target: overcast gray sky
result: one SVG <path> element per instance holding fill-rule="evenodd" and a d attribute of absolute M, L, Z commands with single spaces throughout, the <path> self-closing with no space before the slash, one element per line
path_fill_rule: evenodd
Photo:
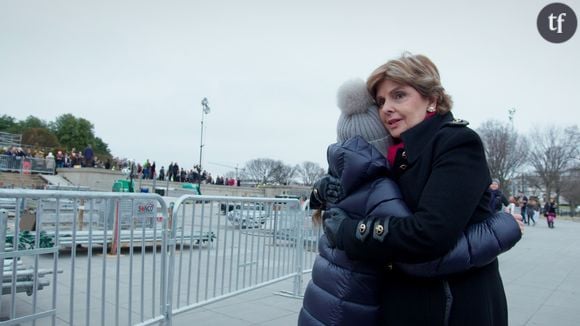
<path fill-rule="evenodd" d="M 454 98 L 454 116 L 470 121 L 472 128 L 491 118 L 507 121 L 509 108 L 516 108 L 514 127 L 526 133 L 551 124 L 566 126 L 580 122 L 579 92 L 580 88 L 580 31 L 566 43 L 553 44 L 544 40 L 537 31 L 536 18 L 547 1 L 317 1 L 313 0 L 271 1 L 153 1 L 1 0 L 0 5 L 0 112 L 21 120 L 30 115 L 49 121 L 66 112 L 94 122 L 96 135 L 108 143 L 114 155 L 143 161 L 148 158 L 166 166 L 173 160 L 188 168 L 199 162 L 201 99 L 207 96 L 212 112 L 205 117 L 203 165 L 214 175 L 233 170 L 224 166 L 243 166 L 248 160 L 265 157 L 281 160 L 290 165 L 312 160 L 326 168 L 325 147 L 335 139 L 335 127 L 339 112 L 336 106 L 336 89 L 343 81 L 355 77 L 366 78 L 374 68 L 405 51 L 426 54 L 438 65 L 444 86 Z M 563 1 L 580 15 L 580 0 Z"/>

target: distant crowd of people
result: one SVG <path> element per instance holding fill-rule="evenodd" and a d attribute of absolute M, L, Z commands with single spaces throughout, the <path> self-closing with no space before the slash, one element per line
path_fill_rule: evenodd
<path fill-rule="evenodd" d="M 30 148 L 24 149 L 20 147 L 13 146 L 9 148 L 5 146 L 3 153 L 4 156 L 9 156 L 8 161 L 14 163 L 9 167 L 15 169 L 20 168 L 17 165 L 21 163 L 23 157 L 28 158 L 42 159 L 47 160 L 45 164 L 47 168 L 90 167 L 94 167 L 110 169 L 112 167 L 112 163 L 110 159 L 103 161 L 98 158 L 94 153 L 92 146 L 88 145 L 83 151 L 74 148 L 69 152 L 61 150 L 57 150 L 55 154 L 51 151 L 46 152 L 41 149 L 34 149 Z"/>
<path fill-rule="evenodd" d="M 176 162 L 171 162 L 167 169 L 163 166 L 158 170 L 155 162 L 148 159 L 144 162 L 140 163 L 123 158 L 115 158 L 102 160 L 96 156 L 91 145 L 87 145 L 83 150 L 78 150 L 74 147 L 71 151 L 56 150 L 54 155 L 52 151 L 45 151 L 41 149 L 24 148 L 15 146 L 9 147 L 4 147 L 3 151 L 4 159 L 0 161 L 0 169 L 4 170 L 19 171 L 22 167 L 23 158 L 29 158 L 40 159 L 34 165 L 36 168 L 42 162 L 42 170 L 54 170 L 57 168 L 69 168 L 82 167 L 101 168 L 111 170 L 119 170 L 131 175 L 135 178 L 150 179 L 156 179 L 161 181 L 165 181 L 199 183 L 234 186 L 239 186 L 240 182 L 238 179 L 221 176 L 213 177 L 212 174 L 203 169 L 199 165 L 195 165 L 190 169 L 185 169 Z"/>
<path fill-rule="evenodd" d="M 544 217 L 545 217 L 549 228 L 554 228 L 554 221 L 556 217 L 557 205 L 554 197 L 552 198 L 542 206 L 538 197 L 532 196 L 529 199 L 525 194 L 520 192 L 519 195 L 506 197 L 499 188 L 499 180 L 494 179 L 490 186 L 491 197 L 490 204 L 492 211 L 498 211 L 503 210 L 512 214 L 521 214 L 523 221 L 525 224 L 534 226 L 542 213 Z"/>
<path fill-rule="evenodd" d="M 219 176 L 214 178 L 210 173 L 203 169 L 198 165 L 194 165 L 192 169 L 185 169 L 176 162 L 171 162 L 167 169 L 162 165 L 157 173 L 155 161 L 151 162 L 148 158 L 143 164 L 137 163 L 128 164 L 128 173 L 135 178 L 150 179 L 155 179 L 161 181 L 186 182 L 191 183 L 198 183 L 222 185 L 235 186 L 240 186 L 238 179 Z"/>

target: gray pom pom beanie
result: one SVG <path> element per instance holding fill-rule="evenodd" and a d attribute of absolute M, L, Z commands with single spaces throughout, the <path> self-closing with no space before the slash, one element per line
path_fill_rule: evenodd
<path fill-rule="evenodd" d="M 357 135 L 362 137 L 368 142 L 372 144 L 385 156 L 388 146 L 393 142 L 380 119 L 378 108 L 368 90 L 365 83 L 362 79 L 354 79 L 345 82 L 339 87 L 337 95 L 337 104 L 341 111 L 337 126 L 337 141 L 342 142 Z"/>

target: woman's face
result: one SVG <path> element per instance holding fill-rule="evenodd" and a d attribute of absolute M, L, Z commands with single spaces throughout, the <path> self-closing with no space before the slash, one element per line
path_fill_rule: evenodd
<path fill-rule="evenodd" d="M 424 120 L 427 113 L 427 108 L 431 106 L 435 109 L 435 103 L 424 97 L 411 86 L 400 84 L 390 80 L 383 80 L 377 87 L 376 99 L 382 121 L 385 127 L 392 137 L 399 138 L 402 133 L 418 124 Z"/>

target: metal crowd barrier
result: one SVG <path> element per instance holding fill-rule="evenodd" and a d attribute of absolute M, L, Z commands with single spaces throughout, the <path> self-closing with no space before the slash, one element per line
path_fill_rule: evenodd
<path fill-rule="evenodd" d="M 293 290 L 278 294 L 300 298 L 302 291 L 302 275 L 311 269 L 316 255 L 320 229 L 312 227 L 309 211 L 303 210 L 296 199 L 201 196 L 188 195 L 180 197 L 168 209 L 164 199 L 157 194 L 35 190 L 11 190 L 0 190 L 0 199 L 13 203 L 0 210 L 0 268 L 3 272 L 2 293 L 0 300 L 0 325 L 171 325 L 174 315 L 286 279 L 293 279 Z"/>
<path fill-rule="evenodd" d="M 0 190 L 0 198 L 7 198 L 16 201 L 14 210 L 0 210 L 0 268 L 3 272 L 0 306 L 0 325 L 130 325 L 138 323 L 153 324 L 166 319 L 168 308 L 165 295 L 167 282 L 166 270 L 168 255 L 167 205 L 159 195 L 148 194 L 31 190 L 11 190 Z M 132 216 L 127 225 L 121 223 L 123 214 Z M 120 209 L 123 205 L 131 207 L 132 212 L 127 213 Z"/>
<path fill-rule="evenodd" d="M 173 316 L 195 308 L 268 285 L 289 278 L 294 278 L 294 289 L 288 294 L 299 297 L 301 293 L 302 277 L 305 267 L 311 268 L 316 252 L 316 245 L 304 230 L 305 221 L 312 230 L 309 213 L 301 209 L 297 199 L 202 196 L 181 196 L 175 204 L 170 220 L 175 246 L 169 268 L 169 295 L 173 310 Z M 211 234 L 213 241 L 202 249 L 189 245 L 193 239 Z"/>
<path fill-rule="evenodd" d="M 2 154 L 0 157 L 0 171 L 17 172 L 25 174 L 33 173 L 54 174 L 55 170 L 55 164 L 56 164 L 54 159 L 47 159 L 30 157 L 7 155 Z"/>

